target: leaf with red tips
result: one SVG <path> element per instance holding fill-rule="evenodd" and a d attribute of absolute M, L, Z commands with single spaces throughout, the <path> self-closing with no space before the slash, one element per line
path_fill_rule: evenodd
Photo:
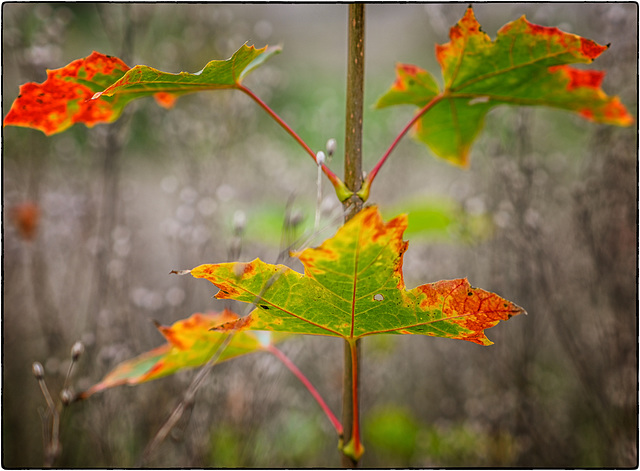
<path fill-rule="evenodd" d="M 21 86 L 20 93 L 4 120 L 4 125 L 14 125 L 38 129 L 49 135 L 64 131 L 75 123 L 83 123 L 89 127 L 99 123 L 113 122 L 120 116 L 124 108 L 131 100 L 147 96 L 154 96 L 158 104 L 166 108 L 171 108 L 179 96 L 196 91 L 236 88 L 245 76 L 271 56 L 280 51 L 279 47 L 258 49 L 244 45 L 228 60 L 209 62 L 201 72 L 190 74 L 183 72 L 176 74 L 165 73 L 146 66 L 137 66 L 131 69 L 120 59 L 95 52 L 86 58 L 77 60 L 60 69 L 47 71 L 47 80 L 41 84 L 29 83 Z"/>
<path fill-rule="evenodd" d="M 167 343 L 120 364 L 99 382 L 87 390 L 78 395 L 81 400 L 105 389 L 125 384 L 134 385 L 167 376 L 185 368 L 191 368 L 203 365 L 214 355 L 226 337 L 224 332 L 210 329 L 238 320 L 238 315 L 228 310 L 218 313 L 194 314 L 188 318 L 175 322 L 171 327 L 158 325 L 158 329 L 167 340 Z M 251 332 L 238 332 L 219 356 L 218 362 L 227 360 L 246 354 L 267 349 L 273 341 L 268 333 Z"/>
<path fill-rule="evenodd" d="M 590 40 L 550 27 L 539 26 L 528 22 L 524 16 L 502 27 L 493 42 L 482 30 L 470 6 L 464 16 L 450 31 L 450 42 L 436 47 L 436 56 L 442 70 L 444 85 L 442 91 L 429 73 L 413 65 L 399 64 L 396 71 L 397 79 L 391 87 L 377 102 L 377 107 L 405 104 L 411 104 L 422 108 L 435 99 L 433 106 L 420 118 L 415 127 L 416 137 L 430 148 L 437 156 L 464 167 L 468 165 L 468 155 L 472 144 L 483 126 L 484 118 L 489 110 L 501 104 L 547 106 L 575 112 L 594 122 L 626 126 L 632 124 L 633 119 L 617 97 L 608 97 L 601 88 L 604 72 L 575 69 L 566 64 L 590 63 L 608 48 Z"/>
<path fill-rule="evenodd" d="M 406 214 L 384 223 L 376 207 L 369 207 L 359 213 L 319 247 L 307 249 L 297 255 L 305 268 L 304 275 L 284 266 L 267 264 L 258 259 L 245 264 L 231 263 L 198 266 L 190 271 L 194 277 L 207 279 L 219 288 L 218 299 L 232 299 L 256 304 L 256 309 L 247 317 L 226 326 L 232 328 L 334 336 L 352 340 L 371 334 L 418 334 L 466 340 L 483 345 L 491 344 L 484 334 L 484 330 L 523 312 L 521 308 L 495 294 L 470 286 L 466 278 L 422 285 L 410 290 L 405 289 L 402 271 L 403 255 L 409 244 L 401 239 L 407 225 Z"/>
<path fill-rule="evenodd" d="M 41 84 L 27 83 L 20 87 L 20 94 L 13 104 L 4 121 L 4 125 L 12 125 L 36 128 L 49 135 L 63 131 L 77 122 L 81 122 L 90 127 L 98 123 L 114 121 L 121 113 L 124 106 L 128 100 L 105 99 L 92 101 L 92 96 L 120 78 L 130 68 L 119 59 L 94 52 L 90 56 L 72 62 L 63 68 L 47 71 L 47 80 Z"/>

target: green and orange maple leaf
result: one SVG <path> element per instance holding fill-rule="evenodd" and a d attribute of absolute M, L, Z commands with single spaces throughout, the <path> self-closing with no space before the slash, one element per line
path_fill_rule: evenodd
<path fill-rule="evenodd" d="M 172 74 L 141 65 L 130 68 L 120 59 L 95 52 L 83 59 L 75 60 L 63 68 L 47 71 L 47 80 L 41 84 L 28 83 L 21 86 L 20 93 L 4 120 L 4 124 L 35 128 L 49 135 L 61 132 L 76 123 L 83 123 L 89 127 L 99 123 L 113 122 L 120 116 L 125 106 L 134 99 L 153 95 L 159 104 L 165 107 L 171 107 L 179 96 L 198 91 L 237 88 L 248 74 L 274 54 L 280 51 L 279 47 L 257 49 L 245 44 L 228 59 L 211 61 L 199 72 L 192 74 L 184 72 Z"/>
<path fill-rule="evenodd" d="M 188 318 L 176 322 L 171 326 L 156 325 L 158 329 L 167 340 L 167 343 L 120 364 L 99 382 L 87 390 L 79 394 L 78 399 L 85 399 L 94 394 L 109 388 L 125 384 L 133 385 L 165 377 L 183 369 L 201 366 L 208 362 L 222 345 L 226 336 L 225 332 L 210 330 L 216 327 L 238 319 L 238 315 L 228 310 L 218 313 L 195 313 Z M 268 350 L 273 342 L 285 338 L 281 335 L 276 339 L 266 333 L 262 337 L 256 332 L 240 332 L 232 338 L 216 361 L 221 362 L 249 353 Z"/>
<path fill-rule="evenodd" d="M 305 267 L 303 275 L 285 266 L 268 264 L 258 259 L 248 263 L 227 263 L 202 265 L 189 271 L 192 276 L 209 280 L 220 289 L 216 297 L 257 304 L 250 315 L 221 326 L 225 329 L 246 330 L 260 330 L 341 337 L 351 342 L 371 334 L 417 334 L 466 340 L 482 345 L 493 344 L 484 334 L 484 330 L 523 312 L 522 308 L 492 293 L 471 286 L 466 279 L 446 280 L 419 286 L 410 290 L 405 289 L 402 270 L 403 255 L 408 245 L 401 237 L 408 224 L 405 214 L 384 224 L 376 206 L 363 210 L 338 230 L 337 234 L 316 248 L 309 248 L 296 255 Z"/>
<path fill-rule="evenodd" d="M 436 57 L 441 67 L 444 84 L 442 89 L 430 73 L 414 65 L 398 64 L 396 68 L 397 79 L 388 91 L 377 100 L 377 108 L 404 104 L 415 105 L 423 109 L 428 105 L 430 109 L 420 117 L 415 126 L 415 136 L 429 147 L 435 155 L 459 166 L 468 166 L 470 148 L 483 126 L 485 116 L 493 107 L 504 104 L 515 105 L 537 105 L 558 108 L 574 112 L 594 122 L 627 126 L 634 120 L 617 97 L 606 96 L 601 87 L 605 72 L 577 69 L 566 65 L 574 63 L 590 63 L 608 48 L 590 40 L 549 27 L 529 23 L 524 16 L 501 27 L 494 42 L 481 28 L 470 6 L 463 17 L 450 31 L 450 42 L 436 47 Z"/>

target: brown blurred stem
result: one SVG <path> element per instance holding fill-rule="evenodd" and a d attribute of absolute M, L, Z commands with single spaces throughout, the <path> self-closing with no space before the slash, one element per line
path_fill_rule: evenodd
<path fill-rule="evenodd" d="M 214 354 L 204 366 L 200 370 L 186 391 L 181 402 L 176 407 L 145 449 L 143 453 L 138 467 L 142 467 L 147 462 L 151 456 L 162 443 L 184 415 L 193 407 L 196 394 L 212 370 L 218 362 L 220 356 L 232 340 L 236 332 L 232 331 L 218 343 L 217 347 Z"/>
<path fill-rule="evenodd" d="M 362 136 L 364 81 L 364 4 L 353 4 L 349 6 L 348 29 L 348 54 L 346 120 L 345 151 L 345 184 L 351 192 L 356 193 L 360 190 L 362 183 Z M 342 465 L 346 468 L 356 468 L 362 450 L 360 441 L 358 405 L 359 399 L 358 389 L 361 357 L 361 340 L 344 343 L 344 353 L 342 417 L 344 432 L 342 452 Z M 344 202 L 345 220 L 349 220 L 362 209 L 363 202 L 357 195 L 353 195 Z"/>

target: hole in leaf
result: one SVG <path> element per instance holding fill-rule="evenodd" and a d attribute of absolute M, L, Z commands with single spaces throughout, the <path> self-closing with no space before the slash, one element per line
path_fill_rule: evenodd
<path fill-rule="evenodd" d="M 375 294 L 373 297 L 374 300 L 377 301 L 382 301 L 384 300 L 384 296 L 381 294 Z"/>
<path fill-rule="evenodd" d="M 271 309 L 268 307 L 270 306 L 265 305 L 260 305 L 261 308 L 267 310 Z"/>

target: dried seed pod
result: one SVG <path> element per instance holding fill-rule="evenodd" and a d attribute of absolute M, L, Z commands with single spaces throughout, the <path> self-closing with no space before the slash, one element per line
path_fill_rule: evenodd
<path fill-rule="evenodd" d="M 332 138 L 331 138 L 327 141 L 326 145 L 326 149 L 328 157 L 331 158 L 335 152 L 336 151 L 337 143 L 336 139 Z"/>
<path fill-rule="evenodd" d="M 67 388 L 61 391 L 60 395 L 62 402 L 64 405 L 68 405 L 73 402 L 75 394 L 69 389 Z"/>
<path fill-rule="evenodd" d="M 73 346 L 71 350 L 72 361 L 77 361 L 84 351 L 84 345 L 81 341 L 76 341 Z"/>
<path fill-rule="evenodd" d="M 234 234 L 239 235 L 243 233 L 245 229 L 247 220 L 246 214 L 242 210 L 237 210 L 234 214 L 233 218 L 233 222 Z"/>
<path fill-rule="evenodd" d="M 39 362 L 34 362 L 32 366 L 32 369 L 33 373 L 37 380 L 41 380 L 44 379 L 44 369 L 41 363 Z"/>

